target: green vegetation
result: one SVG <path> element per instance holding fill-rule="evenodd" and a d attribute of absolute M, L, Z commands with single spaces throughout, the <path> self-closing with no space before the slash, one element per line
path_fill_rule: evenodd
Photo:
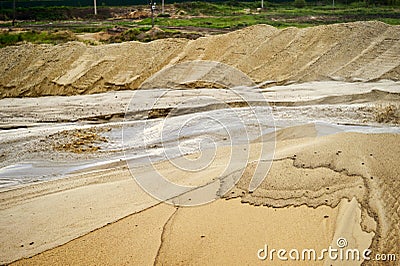
<path fill-rule="evenodd" d="M 8 33 L 8 32 L 0 34 L 0 47 L 8 46 L 11 45 L 15 45 L 24 42 L 38 43 L 47 44 L 56 44 L 66 42 L 74 39 L 73 35 L 69 32 L 64 31 L 62 32 L 48 32 L 44 31 L 40 32 L 32 31 L 26 31 L 28 32 L 12 33 Z"/>
<path fill-rule="evenodd" d="M 332 6 L 332 0 L 295 0 L 279 3 L 264 2 L 265 9 L 260 9 L 260 1 L 244 2 L 232 0 L 226 2 L 183 2 L 166 5 L 166 13 L 161 15 L 159 9 L 156 13 L 155 24 L 162 30 L 154 31 L 149 31 L 151 24 L 149 16 L 148 6 L 126 7 L 106 7 L 99 5 L 97 17 L 93 15 L 93 7 L 49 7 L 17 8 L 17 32 L 9 31 L 11 24 L 9 20 L 13 10 L 5 9 L 0 9 L 0 20 L 6 20 L 0 26 L 4 33 L 0 33 L 0 47 L 26 42 L 39 43 L 58 43 L 77 39 L 73 34 L 104 32 L 100 37 L 80 38 L 94 43 L 105 42 L 141 41 L 146 42 L 163 38 L 183 38 L 194 39 L 209 34 L 216 34 L 259 24 L 268 24 L 277 28 L 294 27 L 305 27 L 346 22 L 376 20 L 395 25 L 400 25 L 400 7 L 396 6 L 400 0 L 365 0 L 357 2 L 350 0 L 335 0 L 335 7 Z M 134 18 L 128 15 L 135 9 L 143 14 Z"/>
<path fill-rule="evenodd" d="M 75 7 L 55 6 L 49 6 L 47 7 L 43 6 L 38 7 L 33 7 L 29 8 L 17 7 L 16 12 L 18 19 L 23 20 L 48 21 L 58 21 L 71 19 L 76 18 L 94 18 L 93 11 L 92 13 L 93 8 L 89 7 L 83 7 L 79 8 Z M 0 20 L 8 20 L 12 19 L 13 15 L 13 9 L 0 9 Z M 102 11 L 98 18 L 104 18 L 111 14 L 108 12 L 104 15 Z"/>
<path fill-rule="evenodd" d="M 306 22 L 308 23 L 295 22 L 275 21 L 261 16 L 245 15 L 235 17 L 224 17 L 202 18 L 180 19 L 171 20 L 162 18 L 158 18 L 156 21 L 156 25 L 167 27 L 198 27 L 205 28 L 228 29 L 238 29 L 253 25 L 260 24 L 268 24 L 279 28 L 283 28 L 292 26 L 301 27 L 306 27 L 314 25 L 318 25 L 318 23 L 314 23 Z M 140 25 L 151 25 L 151 19 L 145 19 L 138 23 Z"/>
<path fill-rule="evenodd" d="M 152 29 L 149 27 L 138 27 L 136 28 L 130 29 L 123 32 L 122 34 L 113 36 L 106 42 L 110 43 L 114 43 L 128 41 L 135 41 L 148 42 L 159 39 L 170 38 L 180 38 L 195 39 L 202 36 L 197 33 L 183 33 L 177 30 L 163 29 L 165 30 L 157 29 L 150 30 Z"/>
<path fill-rule="evenodd" d="M 279 28 L 283 28 L 292 26 L 297 27 L 304 27 L 345 22 L 373 20 L 378 20 L 389 24 L 396 25 L 400 24 L 400 8 L 384 6 L 372 8 L 348 5 L 336 5 L 334 9 L 331 5 L 323 5 L 319 6 L 307 4 L 308 5 L 299 4 L 296 8 L 295 3 L 289 4 L 276 4 L 266 3 L 266 8 L 263 10 L 257 10 L 259 3 L 254 2 L 250 3 L 236 2 L 233 4 L 229 2 L 223 3 L 190 2 L 186 3 L 174 4 L 179 11 L 177 12 L 195 17 L 188 18 L 183 15 L 181 17 L 172 19 L 160 17 L 156 18 L 156 24 L 160 26 L 171 27 L 184 27 L 188 26 L 210 28 L 224 28 L 235 29 L 258 24 L 268 24 Z M 152 23 L 148 17 L 137 24 L 142 25 L 149 25 Z M 301 2 L 302 0 L 295 0 Z"/>
<path fill-rule="evenodd" d="M 210 16 L 227 16 L 232 15 L 243 14 L 244 9 L 255 9 L 259 7 L 261 3 L 253 2 L 228 2 L 216 3 L 202 2 L 191 2 L 177 3 L 173 5 L 178 9 L 182 11 L 186 14 L 193 16 L 205 15 Z M 265 3 L 268 5 L 268 2 Z"/>
<path fill-rule="evenodd" d="M 346 21 L 350 20 L 350 16 L 360 20 L 371 19 L 382 19 L 386 18 L 400 20 L 400 0 L 365 0 L 361 1 L 345 0 L 335 0 L 335 7 L 332 6 L 332 0 L 291 0 L 293 1 L 277 3 L 264 2 L 265 9 L 257 12 L 270 17 L 285 18 L 294 18 L 302 16 L 328 16 L 326 17 L 338 16 Z M 17 8 L 17 16 L 18 20 L 41 21 L 89 20 L 105 20 L 111 18 L 116 13 L 123 13 L 123 9 L 133 9 L 131 8 L 108 7 L 98 6 L 98 16 L 93 16 L 93 7 L 72 7 L 60 6 L 58 7 L 47 7 Z M 255 14 L 260 5 L 260 0 L 249 2 L 240 2 L 233 0 L 223 2 L 206 2 L 202 1 L 192 2 L 182 2 L 171 5 L 178 15 L 201 16 L 235 17 L 240 18 L 241 15 L 251 14 Z M 13 15 L 12 9 L 4 9 L 0 8 L 0 20 L 10 20 Z M 167 18 L 169 14 L 158 14 Z M 149 6 L 142 6 L 146 10 Z"/>
<path fill-rule="evenodd" d="M 294 6 L 298 8 L 302 8 L 306 6 L 306 1 L 304 0 L 295 0 L 293 4 Z"/>

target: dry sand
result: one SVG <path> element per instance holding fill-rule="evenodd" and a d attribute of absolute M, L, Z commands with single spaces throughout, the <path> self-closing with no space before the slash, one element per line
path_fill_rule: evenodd
<path fill-rule="evenodd" d="M 250 163 L 238 184 L 224 196 L 227 200 L 222 199 L 199 207 L 175 207 L 163 204 L 146 208 L 157 203 L 149 197 L 136 189 L 135 182 L 127 176 L 127 170 L 123 168 L 107 175 L 101 172 L 65 180 L 53 181 L 50 190 L 43 189 L 48 183 L 38 184 L 35 188 L 25 187 L 2 194 L 2 246 L 3 262 L 35 254 L 68 241 L 131 213 L 142 211 L 26 260 L 19 260 L 17 264 L 29 265 L 48 264 L 131 264 L 135 263 L 162 264 L 254 264 L 259 262 L 256 251 L 266 244 L 275 248 L 314 248 L 318 250 L 333 245 L 338 237 L 345 237 L 349 243 L 349 247 L 363 249 L 370 247 L 374 252 L 399 253 L 398 175 L 400 170 L 397 163 L 397 156 L 400 152 L 398 144 L 399 136 L 395 134 L 374 134 L 344 133 L 322 137 L 315 137 L 315 131 L 308 126 L 285 129 L 278 134 L 277 152 L 270 172 L 259 188 L 252 193 L 248 192 L 248 174 L 253 167 Z M 220 148 L 216 161 L 223 160 L 226 148 Z M 211 179 L 215 168 L 204 170 L 203 175 Z M 181 174 L 175 178 L 186 182 L 193 177 Z M 88 180 L 104 178 L 101 182 L 92 182 L 87 185 Z M 19 223 L 18 231 L 13 223 Z M 48 221 L 53 217 L 57 223 Z M 302 265 L 314 265 L 308 262 Z M 317 261 L 315 265 L 323 265 Z"/>
<path fill-rule="evenodd" d="M 333 80 L 364 80 L 369 81 L 383 79 L 400 80 L 400 33 L 399 26 L 392 26 L 379 22 L 356 22 L 307 28 L 303 29 L 289 28 L 281 30 L 265 25 L 258 25 L 222 35 L 200 38 L 196 40 L 176 39 L 159 40 L 148 43 L 131 42 L 118 44 L 91 46 L 76 42 L 53 46 L 28 44 L 16 47 L 7 47 L 0 50 L 1 57 L 0 66 L 0 97 L 89 94 L 115 90 L 139 88 L 144 81 L 163 68 L 185 62 L 196 60 L 207 60 L 220 62 L 238 69 L 251 78 L 253 82 L 260 83 L 268 81 L 280 84 L 296 81 Z"/>

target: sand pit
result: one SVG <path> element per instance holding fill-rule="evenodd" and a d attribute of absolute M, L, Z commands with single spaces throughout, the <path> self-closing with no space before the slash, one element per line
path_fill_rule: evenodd
<path fill-rule="evenodd" d="M 107 265 L 111 264 L 176 265 L 232 264 L 317 265 L 378 265 L 375 255 L 384 254 L 400 257 L 399 198 L 400 110 L 400 34 L 399 27 L 377 22 L 359 22 L 301 29 L 291 28 L 280 30 L 263 24 L 226 34 L 193 40 L 169 39 L 145 43 L 133 42 L 109 45 L 89 46 L 75 42 L 54 46 L 28 44 L 0 49 L 3 59 L 0 63 L 0 230 L 0 262 L 21 265 Z M 330 247 L 343 249 L 372 250 L 370 262 L 361 258 L 351 261 L 328 258 L 284 262 L 277 257 L 261 259 L 256 256 L 265 253 L 265 244 L 271 249 L 314 249 L 319 252 Z M 168 182 L 189 188 L 165 194 L 167 203 L 158 202 Z M 167 177 L 162 185 L 154 181 L 156 174 Z M 199 158 L 212 159 L 210 164 L 200 165 Z M 392 256 L 387 265 L 397 265 Z M 251 114 L 256 110 L 261 116 L 254 118 Z"/>

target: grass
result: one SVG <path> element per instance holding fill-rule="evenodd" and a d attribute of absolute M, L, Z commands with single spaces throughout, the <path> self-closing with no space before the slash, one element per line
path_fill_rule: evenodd
<path fill-rule="evenodd" d="M 265 8 L 264 12 L 273 15 L 294 15 L 298 16 L 307 15 L 331 15 L 333 11 L 336 15 L 353 14 L 363 15 L 370 14 L 386 14 L 397 12 L 398 17 L 400 7 L 388 6 L 375 6 L 367 7 L 362 4 L 364 2 L 357 3 L 354 5 L 350 5 L 336 4 L 334 9 L 331 4 L 321 5 L 314 5 L 309 1 L 306 6 L 302 8 L 296 8 L 293 3 L 271 3 L 265 2 Z M 220 3 L 198 2 L 186 2 L 184 3 L 174 4 L 176 8 L 182 10 L 190 15 L 201 15 L 219 16 L 234 15 L 242 13 L 244 9 L 249 9 L 254 10 L 260 6 L 260 2 L 224 2 Z"/>
<path fill-rule="evenodd" d="M 400 8 L 383 6 L 381 7 L 365 7 L 362 5 L 353 6 L 349 5 L 336 5 L 334 9 L 331 5 L 314 6 L 309 4 L 303 8 L 297 8 L 290 4 L 275 4 L 267 3 L 265 10 L 255 11 L 260 4 L 256 2 L 245 3 L 241 2 L 210 3 L 204 2 L 187 2 L 183 3 L 175 4 L 176 9 L 185 15 L 196 16 L 191 18 L 177 18 L 173 19 L 160 17 L 156 18 L 156 24 L 160 26 L 166 26 L 183 27 L 187 26 L 211 28 L 228 28 L 235 29 L 262 23 L 271 25 L 280 28 L 291 27 L 304 27 L 345 22 L 372 20 L 378 20 L 393 25 L 400 25 Z M 143 25 L 151 25 L 151 19 L 145 19 L 138 24 Z"/>
<path fill-rule="evenodd" d="M 226 17 L 197 18 L 183 19 L 174 19 L 174 20 L 162 18 L 156 18 L 156 24 L 160 26 L 169 27 L 186 27 L 190 26 L 193 27 L 216 28 L 220 29 L 224 28 L 231 29 L 237 29 L 253 25 L 260 24 L 268 24 L 279 28 L 283 28 L 292 26 L 299 27 L 306 27 L 314 25 L 318 25 L 318 23 L 310 23 L 312 22 L 304 23 L 294 22 L 276 21 L 263 16 L 245 15 L 240 15 L 242 16 Z M 151 25 L 151 19 L 145 19 L 138 23 L 140 25 Z"/>
<path fill-rule="evenodd" d="M 102 22 L 94 21 L 82 21 L 76 20 L 78 21 L 58 21 L 50 23 L 47 21 L 18 21 L 17 27 L 21 28 L 30 29 L 38 31 L 52 31 L 56 30 L 63 31 L 67 30 L 76 33 L 94 33 L 104 31 L 114 27 L 116 23 L 107 22 L 107 21 Z M 7 28 L 11 27 L 11 23 L 3 23 L 5 24 L 0 24 L 0 28 Z M 132 22 L 128 23 L 132 26 Z"/>
<path fill-rule="evenodd" d="M 241 3 L 241 5 L 237 5 L 228 2 L 224 3 L 220 3 L 198 2 L 185 2 L 181 3 L 175 4 L 175 7 L 179 10 L 184 11 L 186 14 L 194 16 L 204 15 L 213 16 L 223 16 L 230 15 L 243 12 L 243 8 L 251 8 L 256 9 L 255 3 Z"/>
<path fill-rule="evenodd" d="M 365 20 L 365 18 L 390 19 L 391 24 L 396 23 L 400 23 L 400 6 L 367 6 L 365 2 L 354 2 L 348 5 L 338 4 L 333 8 L 330 1 L 326 0 L 320 0 L 316 6 L 315 1 L 310 0 L 304 8 L 296 8 L 293 2 L 277 3 L 270 3 L 265 1 L 265 9 L 260 13 L 270 17 L 287 18 L 293 18 L 305 16 L 325 16 L 329 17 L 336 16 L 343 17 L 346 21 L 346 16 L 356 19 Z M 220 2 L 216 3 L 199 1 L 195 2 L 187 2 L 172 4 L 179 14 L 179 10 L 184 14 L 192 16 L 206 16 L 239 18 L 243 15 L 246 15 L 250 10 L 253 14 L 260 5 L 260 1 L 248 2 L 240 2 L 233 0 L 226 2 Z M 91 7 L 64 7 L 49 7 L 21 8 L 17 9 L 17 14 L 22 20 L 45 21 L 59 21 L 77 18 L 88 19 L 95 19 L 92 13 Z M 99 7 L 98 12 L 97 19 L 105 19 L 110 17 L 113 12 L 113 7 Z M 0 17 L 11 19 L 12 15 L 12 10 L 4 9 L 0 11 Z"/>
<path fill-rule="evenodd" d="M 293 3 L 273 3 L 265 2 L 265 9 L 259 10 L 260 1 L 248 2 L 238 2 L 234 0 L 227 2 L 186 2 L 167 5 L 167 11 L 172 10 L 176 13 L 156 17 L 154 23 L 162 28 L 164 32 L 151 35 L 145 33 L 151 25 L 151 18 L 135 21 L 127 19 L 121 20 L 107 19 L 112 17 L 111 13 L 117 10 L 123 13 L 125 8 L 99 7 L 99 16 L 94 19 L 90 8 L 64 7 L 48 7 L 28 9 L 21 9 L 19 14 L 34 20 L 18 21 L 17 27 L 31 29 L 26 32 L 14 33 L 0 33 L 0 47 L 26 42 L 41 43 L 58 43 L 75 39 L 71 34 L 61 34 L 54 31 L 80 33 L 93 33 L 107 30 L 117 26 L 127 29 L 122 35 L 112 37 L 111 41 L 119 42 L 132 40 L 149 41 L 159 38 L 179 37 L 193 39 L 199 37 L 199 34 L 191 33 L 168 31 L 168 27 L 190 27 L 216 29 L 238 29 L 258 24 L 268 24 L 277 28 L 296 27 L 305 27 L 345 22 L 373 20 L 377 20 L 393 25 L 400 25 L 400 7 L 382 6 L 367 7 L 366 2 L 355 2 L 349 5 L 337 4 L 334 9 L 331 4 L 314 4 L 317 2 L 307 2 L 307 5 L 301 8 L 296 8 Z M 10 22 L 0 24 L 0 28 L 10 28 Z M 142 6 L 138 8 L 144 9 L 148 6 Z M 7 13 L 6 10 L 2 10 L 3 14 Z M 170 15 L 177 15 L 171 18 Z M 160 15 L 159 10 L 156 14 Z"/>
<path fill-rule="evenodd" d="M 17 17 L 22 20 L 48 21 L 55 21 L 66 20 L 70 19 L 74 17 L 80 17 L 95 18 L 91 11 L 93 9 L 90 7 L 79 7 L 53 6 L 49 6 L 45 7 L 41 6 L 28 8 L 17 7 L 16 11 L 17 13 Z M 13 15 L 13 9 L 0 9 L 0 19 L 8 20 L 12 19 Z M 99 14 L 100 16 L 103 14 Z"/>
<path fill-rule="evenodd" d="M 55 44 L 62 43 L 67 41 L 74 40 L 73 35 L 69 32 L 65 31 L 61 32 L 50 32 L 44 31 L 40 32 L 32 31 L 27 32 L 13 33 L 8 33 L 8 32 L 0 34 L 0 48 L 2 47 L 19 44 L 25 42 L 35 43 L 42 44 Z"/>
<path fill-rule="evenodd" d="M 110 26 L 82 26 L 80 27 L 76 27 L 71 29 L 72 32 L 77 33 L 95 33 L 103 31 L 108 29 L 112 27 Z"/>
<path fill-rule="evenodd" d="M 381 21 L 388 24 L 393 25 L 400 25 L 400 19 L 388 18 L 383 18 L 379 20 Z"/>
<path fill-rule="evenodd" d="M 151 27 L 139 27 L 135 28 L 127 30 L 121 34 L 113 36 L 105 42 L 111 43 L 115 43 L 129 41 L 135 41 L 148 42 L 159 39 L 170 38 L 179 38 L 196 39 L 202 35 L 195 33 L 191 33 L 181 32 L 177 30 L 173 30 L 169 29 L 150 31 Z"/>

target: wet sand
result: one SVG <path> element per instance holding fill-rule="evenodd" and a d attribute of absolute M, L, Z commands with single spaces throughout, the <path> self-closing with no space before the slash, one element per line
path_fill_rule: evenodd
<path fill-rule="evenodd" d="M 398 145 L 391 145 L 399 142 L 399 134 L 375 134 L 343 133 L 322 137 L 311 136 L 299 138 L 287 137 L 296 132 L 300 134 L 304 131 L 300 128 L 285 129 L 292 134 L 280 134 L 277 150 L 270 172 L 259 188 L 252 193 L 248 191 L 248 172 L 252 170 L 250 163 L 237 185 L 220 200 L 198 207 L 176 207 L 158 203 L 139 189 L 124 167 L 107 176 L 108 171 L 72 178 L 69 187 L 59 188 L 66 180 L 55 180 L 51 190 L 39 189 L 49 183 L 38 184 L 34 189 L 26 187 L 2 195 L 1 223 L 4 240 L 1 249 L 6 256 L 3 262 L 10 261 L 25 256 L 30 256 L 54 247 L 27 260 L 21 260 L 16 264 L 40 264 L 45 262 L 52 264 L 95 264 L 143 262 L 147 264 L 160 263 L 195 264 L 208 263 L 254 263 L 258 262 L 257 251 L 265 244 L 278 248 L 323 248 L 334 244 L 338 237 L 346 237 L 350 247 L 363 249 L 370 247 L 375 252 L 398 252 L 398 196 L 397 179 L 399 172 L 396 156 L 400 151 Z M 190 175 L 179 175 L 175 177 L 187 183 Z M 211 178 L 207 173 L 214 170 L 207 170 L 202 174 Z M 220 148 L 222 158 L 225 148 Z M 102 180 L 89 182 L 92 178 Z M 14 223 L 22 223 L 17 228 Z M 36 195 L 32 192 L 42 190 Z"/>

